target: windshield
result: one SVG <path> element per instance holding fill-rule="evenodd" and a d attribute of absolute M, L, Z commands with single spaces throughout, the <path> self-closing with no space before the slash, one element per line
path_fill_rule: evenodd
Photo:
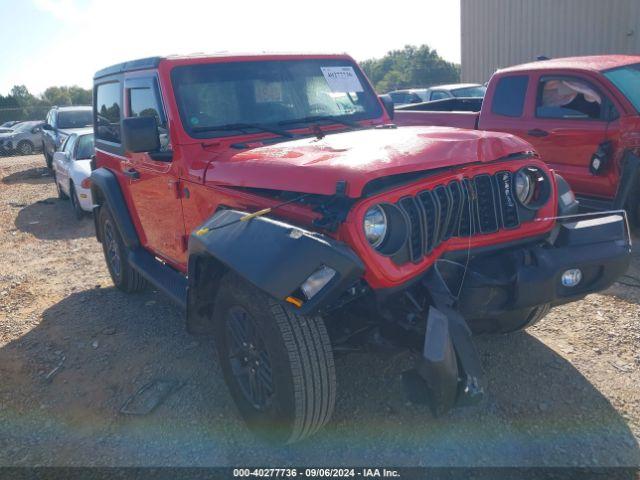
<path fill-rule="evenodd" d="M 635 64 L 607 71 L 603 73 L 625 96 L 633 105 L 636 111 L 640 113 L 640 64 Z"/>
<path fill-rule="evenodd" d="M 90 159 L 94 152 L 94 134 L 87 134 L 79 137 L 77 146 L 76 155 L 76 160 L 86 159 Z"/>
<path fill-rule="evenodd" d="M 351 62 L 341 59 L 306 59 L 293 60 L 216 63 L 176 67 L 172 72 L 172 80 L 182 121 L 186 130 L 194 137 L 206 137 L 235 135 L 239 132 L 258 132 L 259 128 L 253 128 L 249 125 L 284 125 L 288 128 L 299 128 L 312 117 L 320 117 L 329 121 L 333 118 L 352 121 L 379 117 L 382 112 L 378 99 L 361 73 Z"/>
<path fill-rule="evenodd" d="M 486 87 L 482 86 L 475 86 L 471 87 L 467 87 L 450 90 L 454 97 L 484 97 L 486 91 Z"/>
<path fill-rule="evenodd" d="M 72 111 L 59 111 L 57 119 L 57 127 L 63 129 L 80 128 L 90 126 L 92 125 L 92 110 L 74 110 Z"/>
<path fill-rule="evenodd" d="M 39 122 L 25 122 L 14 125 L 13 130 L 21 132 L 29 131 L 30 130 L 34 127 L 38 125 Z"/>

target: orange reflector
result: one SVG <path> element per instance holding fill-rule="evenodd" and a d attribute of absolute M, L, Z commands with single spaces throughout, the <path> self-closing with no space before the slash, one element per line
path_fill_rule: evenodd
<path fill-rule="evenodd" d="M 303 305 L 303 302 L 300 300 L 294 297 L 288 296 L 285 300 L 289 303 L 293 304 L 294 305 L 299 308 Z"/>

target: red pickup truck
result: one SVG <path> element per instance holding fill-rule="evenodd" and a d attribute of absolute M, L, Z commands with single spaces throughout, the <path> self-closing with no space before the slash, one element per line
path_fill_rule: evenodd
<path fill-rule="evenodd" d="M 400 125 L 441 125 L 511 133 L 531 143 L 547 164 L 566 179 L 580 200 L 582 206 L 591 210 L 626 208 L 634 224 L 640 224 L 640 56 L 609 55 L 551 59 L 502 69 L 495 73 L 489 82 L 486 96 L 482 102 L 474 99 L 455 99 L 411 105 L 397 110 L 394 121 Z"/>
<path fill-rule="evenodd" d="M 471 338 L 471 332 L 502 333 L 521 329 L 541 319 L 552 306 L 570 302 L 609 286 L 628 267 L 630 248 L 622 215 L 606 215 L 590 220 L 555 218 L 573 214 L 577 206 L 568 185 L 548 168 L 526 142 L 509 134 L 429 127 L 397 127 L 390 122 L 391 106 L 380 99 L 357 64 L 347 55 L 224 55 L 141 59 L 105 68 L 94 75 L 95 158 L 91 179 L 96 229 L 114 285 L 125 292 L 137 292 L 150 283 L 184 308 L 189 332 L 212 335 L 225 379 L 243 417 L 256 431 L 286 443 L 310 436 L 330 419 L 336 399 L 336 376 L 333 355 L 371 347 L 415 349 L 417 365 L 402 377 L 412 399 L 429 402 L 435 415 L 483 396 L 481 363 Z"/>

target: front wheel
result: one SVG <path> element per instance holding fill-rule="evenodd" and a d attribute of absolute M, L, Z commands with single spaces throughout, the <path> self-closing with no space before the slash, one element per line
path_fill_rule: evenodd
<path fill-rule="evenodd" d="M 144 278 L 135 270 L 131 266 L 127 260 L 128 250 L 123 241 L 108 206 L 105 204 L 99 208 L 99 220 L 98 222 L 100 230 L 103 250 L 108 269 L 114 284 L 119 289 L 128 293 L 138 292 L 144 289 L 146 285 Z"/>
<path fill-rule="evenodd" d="M 45 145 L 43 143 L 43 153 L 44 155 L 47 168 L 52 169 L 53 163 L 53 156 L 48 154 L 47 150 Z"/>
<path fill-rule="evenodd" d="M 70 195 L 71 203 L 76 219 L 80 220 L 84 217 L 85 213 L 80 204 L 75 187 L 74 188 L 73 183 L 70 188 Z"/>
<path fill-rule="evenodd" d="M 536 324 L 550 312 L 550 304 L 544 304 L 536 307 L 508 312 L 489 318 L 477 319 L 469 320 L 468 323 L 470 328 L 474 334 L 503 334 L 510 333 L 525 329 Z"/>
<path fill-rule="evenodd" d="M 53 174 L 54 182 L 56 186 L 58 198 L 61 200 L 65 200 L 68 198 L 67 194 L 63 191 L 58 181 L 57 176 L 54 169 Z"/>
<path fill-rule="evenodd" d="M 31 142 L 27 141 L 22 141 L 17 145 L 17 149 L 20 154 L 23 155 L 29 155 L 33 154 L 34 150 L 34 146 Z"/>
<path fill-rule="evenodd" d="M 242 417 L 250 428 L 261 436 L 278 443 L 293 443 L 313 434 L 329 421 L 335 405 L 336 381 L 333 353 L 324 321 L 319 317 L 306 317 L 297 314 L 290 308 L 271 298 L 230 271 L 222 279 L 216 296 L 213 317 L 216 346 L 223 375 Z"/>

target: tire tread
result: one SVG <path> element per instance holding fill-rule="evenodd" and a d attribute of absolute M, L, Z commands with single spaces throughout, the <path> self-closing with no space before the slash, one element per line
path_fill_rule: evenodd
<path fill-rule="evenodd" d="M 319 317 L 307 317 L 298 315 L 274 300 L 270 300 L 270 308 L 281 332 L 289 358 L 294 386 L 296 409 L 294 423 L 288 443 L 292 443 L 312 435 L 328 422 L 333 412 L 335 404 L 336 384 L 335 366 L 330 341 L 323 320 Z"/>

